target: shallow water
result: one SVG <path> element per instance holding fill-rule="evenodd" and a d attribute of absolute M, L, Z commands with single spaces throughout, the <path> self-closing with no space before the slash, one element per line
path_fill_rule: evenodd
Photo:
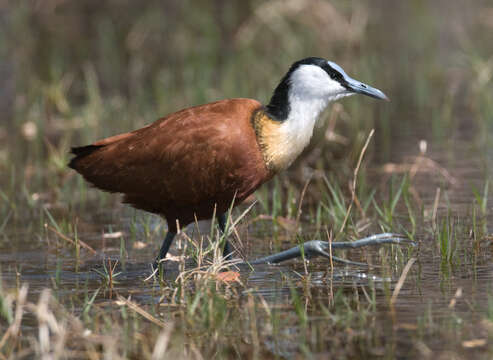
<path fill-rule="evenodd" d="M 310 297 L 329 304 L 335 291 L 358 293 L 362 303 L 366 303 L 365 294 L 374 291 L 376 303 L 375 321 L 379 326 L 390 329 L 383 333 L 397 335 L 391 354 L 402 357 L 417 356 L 416 343 L 425 343 L 428 348 L 439 353 L 446 350 L 464 351 L 459 341 L 485 337 L 485 330 L 479 325 L 486 316 L 493 275 L 490 238 L 481 239 L 477 253 L 473 251 L 473 239 L 462 231 L 456 230 L 456 259 L 450 264 L 442 261 L 434 235 L 430 230 L 430 222 L 423 221 L 418 224 L 415 238 L 419 245 L 413 249 L 404 247 L 400 253 L 375 247 L 345 252 L 347 258 L 379 265 L 382 260 L 382 250 L 390 255 L 390 264 L 383 267 L 359 268 L 337 264 L 331 273 L 327 259 L 311 259 L 307 266 L 308 278 L 302 260 L 289 261 L 281 265 L 257 265 L 253 270 L 243 266 L 239 268 L 246 293 L 262 298 L 269 304 L 274 305 L 289 318 L 292 314 L 292 288 L 305 289 L 308 285 Z M 85 294 L 92 293 L 101 287 L 102 279 L 93 269 L 103 270 L 103 260 L 119 260 L 117 281 L 112 292 L 131 297 L 140 304 L 156 304 L 160 298 L 159 285 L 151 280 L 143 281 L 150 275 L 150 263 L 158 248 L 163 228 L 163 222 L 157 217 L 146 217 L 147 224 L 137 221 L 133 230 L 129 224 L 139 214 L 125 206 L 117 205 L 113 208 L 94 208 L 77 215 L 85 220 L 79 222 L 78 233 L 80 238 L 95 250 L 95 254 L 81 248 L 78 261 L 74 250 L 49 230 L 40 233 L 39 228 L 12 221 L 7 222 L 0 245 L 0 261 L 4 288 L 14 288 L 22 283 L 29 283 L 29 296 L 34 302 L 43 288 L 52 288 L 59 301 L 70 306 L 76 314 L 81 312 Z M 473 138 L 468 135 L 451 143 L 429 146 L 425 156 L 435 162 L 436 167 L 417 172 L 412 183 L 425 214 L 433 211 L 437 188 L 441 189 L 436 215 L 439 220 L 451 212 L 458 228 L 470 226 L 474 187 L 482 191 L 491 161 L 487 153 L 478 149 Z M 413 134 L 402 134 L 403 141 L 397 141 L 395 150 L 381 156 L 377 153 L 370 172 L 376 186 L 388 175 L 381 169 L 389 169 L 389 163 L 404 164 L 407 157 L 417 155 L 420 136 Z M 265 227 L 254 224 L 240 229 L 243 245 L 241 251 L 250 260 L 273 252 L 271 235 L 265 231 Z M 298 332 L 298 326 L 294 320 L 283 335 L 287 341 L 283 346 L 275 345 L 267 337 L 263 341 L 266 350 L 283 357 L 293 357 L 300 349 L 290 341 Z M 389 290 L 393 291 L 405 263 L 411 256 L 416 258 L 398 296 L 392 317 L 389 308 Z M 179 262 L 170 261 L 166 266 L 165 280 L 173 282 L 180 273 Z M 274 247 L 284 249 L 293 246 L 293 238 L 279 236 Z M 100 229 L 122 231 L 123 237 L 105 238 Z M 406 209 L 401 206 L 397 215 L 403 224 L 410 226 Z M 453 336 L 455 327 L 469 328 L 469 336 Z M 108 301 L 107 291 L 101 291 L 95 301 L 104 304 Z M 483 231 L 489 235 L 490 216 L 482 219 Z M 183 251 L 177 248 L 185 242 L 176 240 L 171 254 L 178 255 Z M 315 311 L 309 315 L 311 324 L 316 324 L 320 315 Z M 303 223 L 305 237 L 310 238 L 310 225 Z M 42 220 L 31 214 L 30 224 L 37 224 Z M 186 269 L 194 268 L 195 263 L 187 259 Z M 208 223 L 201 225 L 204 233 L 208 232 Z M 419 335 L 420 325 L 424 323 L 424 334 Z M 141 249 L 134 245 L 138 242 L 143 244 Z M 377 357 L 380 350 L 374 350 Z"/>
<path fill-rule="evenodd" d="M 335 60 L 356 78 L 382 89 L 392 99 L 389 103 L 358 96 L 340 101 L 324 114 L 340 138 L 329 140 L 321 125 L 304 157 L 261 194 L 268 201 L 276 193 L 292 191 L 295 203 L 309 173 L 314 175 L 305 198 L 298 237 L 292 229 L 294 215 L 284 203 L 270 213 L 260 201 L 239 225 L 238 257 L 250 260 L 289 248 L 303 240 L 325 237 L 325 229 L 339 231 L 326 215 L 319 230 L 312 217 L 326 187 L 318 175 L 335 175 L 347 203 L 352 196 L 347 189 L 360 149 L 371 127 L 377 129 L 365 156 L 361 178 L 379 205 L 385 202 L 392 182 L 396 187 L 406 173 L 409 177 L 409 198 L 416 221 L 414 227 L 402 196 L 397 204 L 391 228 L 386 227 L 370 203 L 367 221 L 357 225 L 361 236 L 386 231 L 413 232 L 416 248 L 391 246 L 345 251 L 336 255 L 375 266 L 361 268 L 336 264 L 332 270 L 327 259 L 294 260 L 279 265 L 239 266 L 242 285 L 217 285 L 229 308 L 227 326 L 196 322 L 182 314 L 176 324 L 191 349 L 196 345 L 203 358 L 275 357 L 292 358 L 493 358 L 493 327 L 491 195 L 483 215 L 472 190 L 482 195 L 492 169 L 491 136 L 493 132 L 491 37 L 493 14 L 491 0 L 471 2 L 445 0 L 398 2 L 368 1 L 273 2 L 268 7 L 252 0 L 240 7 L 224 2 L 144 7 L 130 4 L 89 5 L 82 2 L 59 2 L 43 7 L 12 3 L 0 7 L 0 52 L 6 59 L 0 66 L 0 110 L 0 343 L 0 358 L 4 357 L 3 333 L 8 326 L 2 314 L 2 296 L 14 298 L 23 284 L 29 284 L 28 300 L 36 304 L 44 288 L 51 289 L 53 296 L 90 329 L 93 321 L 109 324 L 93 326 L 103 337 L 128 325 L 138 329 L 115 339 L 132 342 L 135 359 L 148 344 L 148 359 L 161 328 L 142 325 L 137 314 L 130 323 L 115 300 L 117 294 L 131 299 L 161 319 L 169 321 L 179 285 L 175 282 L 184 266 L 188 271 L 196 266 L 189 254 L 186 261 L 168 261 L 163 283 L 149 278 L 151 265 L 167 228 L 161 219 L 121 205 L 117 197 L 90 189 L 67 167 L 69 147 L 139 127 L 176 109 L 227 97 L 246 96 L 266 100 L 284 70 L 294 59 L 316 54 Z M 34 339 L 11 345 L 14 352 L 36 346 L 39 325 L 33 313 L 26 312 L 21 335 Z M 245 311 L 252 294 L 258 309 L 260 356 L 252 355 L 251 314 Z M 454 251 L 450 261 L 444 260 L 437 237 L 448 217 L 451 222 Z M 110 293 L 100 272 L 117 262 L 118 275 Z M 393 305 L 391 299 L 407 261 L 416 258 Z M 75 239 L 75 234 L 94 250 L 80 249 L 80 255 L 63 236 Z M 186 242 L 177 238 L 170 254 L 182 256 Z M 94 311 L 85 319 L 83 307 L 96 292 Z M 224 341 L 216 332 L 225 328 L 230 331 Z M 209 224 L 201 224 L 201 234 L 209 234 Z M 192 225 L 188 233 L 197 241 L 197 232 Z M 286 223 L 268 219 L 281 215 Z M 83 331 L 75 341 L 87 341 Z"/>

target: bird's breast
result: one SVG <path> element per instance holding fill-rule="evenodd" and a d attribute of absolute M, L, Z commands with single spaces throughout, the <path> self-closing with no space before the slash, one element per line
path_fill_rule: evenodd
<path fill-rule="evenodd" d="M 265 112 L 260 110 L 254 115 L 253 122 L 258 142 L 265 162 L 267 166 L 271 171 L 278 172 L 287 168 L 300 155 L 303 150 L 309 143 L 313 133 L 313 126 L 301 126 L 302 122 L 288 121 L 278 121 L 271 118 Z"/>

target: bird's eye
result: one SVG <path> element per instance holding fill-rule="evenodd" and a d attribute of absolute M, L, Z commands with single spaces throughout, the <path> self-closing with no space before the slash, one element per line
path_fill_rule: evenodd
<path fill-rule="evenodd" d="M 362 83 L 361 85 L 360 83 L 361 87 L 366 88 L 368 87 L 366 85 Z"/>
<path fill-rule="evenodd" d="M 341 73 L 332 67 L 328 64 L 323 69 L 327 72 L 331 79 L 341 82 L 343 79 L 344 78 Z"/>
<path fill-rule="evenodd" d="M 340 81 L 342 79 L 342 75 L 339 72 L 335 71 L 334 71 L 332 75 L 332 78 L 338 81 Z"/>

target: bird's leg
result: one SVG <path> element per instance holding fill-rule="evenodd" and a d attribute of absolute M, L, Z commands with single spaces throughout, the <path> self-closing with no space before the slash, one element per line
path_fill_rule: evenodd
<path fill-rule="evenodd" d="M 333 249 L 352 249 L 367 246 L 386 244 L 402 244 L 407 243 L 414 246 L 416 245 L 404 236 L 402 235 L 390 233 L 383 233 L 381 234 L 373 235 L 359 240 L 347 242 L 332 242 L 330 245 L 329 242 L 317 240 L 309 241 L 287 250 L 268 256 L 248 262 L 251 264 L 277 263 L 302 256 L 302 252 L 307 257 L 323 256 L 330 259 L 329 246 Z M 366 264 L 350 261 L 333 256 L 332 259 L 339 262 L 355 265 L 366 266 Z"/>
<path fill-rule="evenodd" d="M 226 227 L 227 217 L 226 213 L 223 213 L 217 216 L 217 218 L 219 227 L 223 234 L 227 234 L 225 233 Z M 231 247 L 227 239 L 228 238 L 225 238 L 225 242 L 223 250 L 223 258 L 226 259 L 231 258 L 231 254 L 232 252 Z"/>
<path fill-rule="evenodd" d="M 165 259 L 167 253 L 171 245 L 173 240 L 176 235 L 176 233 L 169 231 L 168 232 L 161 246 L 158 257 L 156 259 L 153 265 L 153 268 L 156 269 L 161 261 L 161 260 Z"/>

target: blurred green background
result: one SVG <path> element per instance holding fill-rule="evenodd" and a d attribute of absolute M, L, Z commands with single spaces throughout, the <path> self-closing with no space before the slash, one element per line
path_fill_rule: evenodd
<path fill-rule="evenodd" d="M 445 137 L 489 123 L 492 63 L 493 4 L 488 1 L 326 1 L 320 0 L 256 1 L 127 1 L 123 0 L 91 1 L 44 0 L 40 1 L 0 1 L 0 53 L 1 169 L 11 163 L 12 159 L 39 159 L 48 156 L 49 144 L 67 151 L 66 143 L 81 144 L 111 134 L 136 128 L 181 108 L 229 97 L 250 97 L 266 102 L 277 83 L 293 61 L 309 56 L 321 56 L 335 61 L 356 78 L 374 85 L 387 93 L 393 102 L 385 106 L 366 99 L 344 101 L 343 106 L 350 119 L 338 130 L 353 139 L 357 131 L 377 127 L 377 135 L 386 137 L 378 146 L 388 147 L 393 133 L 425 128 L 434 130 L 432 135 Z M 29 145 L 40 138 L 39 147 Z"/>
<path fill-rule="evenodd" d="M 389 310 L 390 284 L 367 303 L 351 281 L 341 285 L 334 301 L 325 283 L 309 282 L 295 285 L 304 292 L 312 283 L 316 296 L 298 297 L 283 280 L 273 280 L 270 272 L 251 277 L 247 286 L 261 286 L 264 278 L 268 289 L 284 286 L 298 310 L 281 307 L 281 329 L 301 329 L 299 333 L 286 330 L 286 345 L 307 344 L 299 354 L 342 354 L 349 358 L 367 358 L 369 353 L 381 359 L 383 346 L 389 358 L 408 353 L 411 345 L 417 354 L 434 355 L 427 348 L 464 350 L 460 341 L 478 336 L 493 338 L 493 296 L 491 290 L 491 231 L 488 227 L 488 181 L 491 176 L 491 135 L 493 131 L 493 2 L 489 0 L 392 1 L 388 0 L 182 1 L 80 0 L 0 0 L 0 263 L 5 284 L 17 290 L 22 282 L 31 283 L 31 299 L 37 298 L 36 291 L 48 287 L 79 316 L 83 305 L 84 323 L 97 334 L 110 334 L 118 345 L 139 357 L 143 348 L 152 349 L 159 329 L 153 328 L 150 337 L 114 330 L 128 328 L 125 312 L 107 310 L 104 294 L 100 293 L 101 307 L 88 313 L 89 292 L 103 286 L 93 272 L 111 256 L 121 262 L 125 271 L 119 291 L 125 295 L 142 291 L 141 304 L 150 305 L 155 297 L 174 299 L 166 286 L 154 293 L 153 286 L 141 280 L 163 237 L 163 221 L 119 205 L 119 198 L 90 188 L 75 172 L 67 168 L 71 146 L 85 145 L 106 136 L 136 129 L 179 109 L 225 98 L 248 97 L 267 103 L 276 85 L 294 61 L 310 56 L 324 57 L 341 65 L 350 76 L 383 90 L 392 100 L 386 103 L 358 95 L 330 106 L 323 115 L 310 146 L 293 166 L 257 192 L 259 202 L 245 220 L 245 254 L 254 256 L 289 247 L 301 238 L 326 238 L 330 230 L 344 229 L 354 168 L 371 128 L 376 130 L 358 177 L 357 196 L 363 207 L 354 206 L 343 236 L 386 231 L 401 231 L 415 237 L 423 248 L 408 280 L 399 299 L 398 316 L 409 332 L 398 332 Z M 176 325 L 187 341 L 196 342 L 206 359 L 218 353 L 229 359 L 231 344 L 247 354 L 248 320 L 255 319 L 256 311 L 221 295 L 203 297 L 204 305 Z M 407 258 L 400 249 L 383 250 L 373 263 L 385 264 L 382 277 L 396 279 Z M 67 237 L 87 241 L 98 250 L 96 254 L 80 253 L 78 245 L 58 243 Z M 328 309 L 307 318 L 304 304 L 319 298 Z M 101 235 L 122 231 L 119 247 Z M 208 313 L 222 315 L 226 307 L 233 309 L 217 323 L 209 323 Z M 302 264 L 289 264 L 286 272 L 303 273 Z M 327 264 L 323 258 L 317 275 L 326 278 Z M 417 157 L 421 140 L 427 147 L 426 156 Z M 304 197 L 300 193 L 311 174 L 313 178 Z M 75 337 L 77 344 L 87 341 L 86 331 Z M 31 317 L 22 336 L 35 329 Z M 487 315 L 488 335 L 479 324 Z M 297 230 L 303 202 L 302 233 Z M 454 293 L 464 287 L 463 303 Z M 225 329 L 236 336 L 217 337 Z M 12 341 L 12 354 L 23 347 Z M 0 300 L 8 298 L 0 285 Z M 149 246 L 143 253 L 135 245 Z M 368 293 L 376 294 L 373 282 Z M 262 331 L 272 328 L 269 322 Z"/>
<path fill-rule="evenodd" d="M 0 117 L 0 182 L 6 194 L 38 193 L 50 201 L 69 201 L 62 192 L 73 189 L 75 176 L 67 167 L 70 146 L 84 145 L 106 136 L 138 128 L 178 109 L 224 98 L 248 97 L 267 102 L 279 80 L 294 61 L 309 56 L 320 56 L 337 62 L 352 76 L 383 90 L 392 99 L 389 104 L 362 97 L 347 99 L 327 110 L 310 146 L 288 175 L 304 167 L 332 171 L 344 178 L 350 175 L 370 128 L 376 128 L 376 134 L 367 157 L 377 163 L 400 160 L 402 154 L 416 154 L 418 140 L 423 139 L 433 146 L 453 147 L 457 139 L 465 140 L 488 152 L 493 115 L 492 87 L 493 59 L 493 5 L 488 1 L 332 1 L 318 0 L 256 1 L 131 1 L 127 0 L 85 1 L 46 0 L 42 1 L 0 1 Z"/>

